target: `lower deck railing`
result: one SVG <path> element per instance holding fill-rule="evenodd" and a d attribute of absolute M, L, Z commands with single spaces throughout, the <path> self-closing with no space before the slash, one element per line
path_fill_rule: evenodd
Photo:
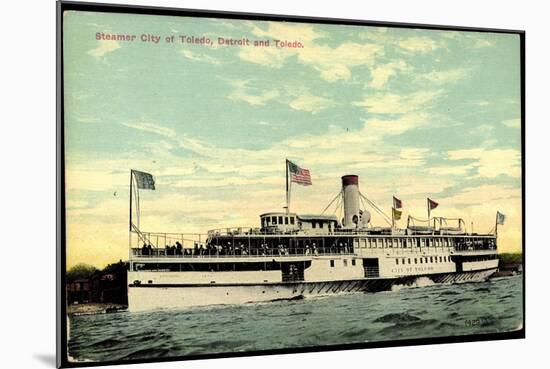
<path fill-rule="evenodd" d="M 294 257 L 330 255 L 354 255 L 354 250 L 330 248 L 319 248 L 315 250 L 299 249 L 270 249 L 248 250 L 216 250 L 212 249 L 208 250 L 182 249 L 179 250 L 147 248 L 132 248 L 132 258 L 222 258 L 249 257 L 253 258 L 258 257 Z"/>

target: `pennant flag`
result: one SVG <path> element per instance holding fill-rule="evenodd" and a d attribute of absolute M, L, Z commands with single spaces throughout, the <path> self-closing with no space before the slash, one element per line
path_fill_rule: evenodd
<path fill-rule="evenodd" d="M 394 208 L 392 208 L 393 212 L 393 217 L 395 221 L 400 220 L 402 215 L 402 211 L 398 210 Z"/>
<path fill-rule="evenodd" d="M 312 185 L 310 173 L 308 169 L 302 168 L 301 168 L 295 164 L 290 161 L 288 161 L 288 169 L 290 174 L 291 182 L 294 182 L 305 186 Z"/>
<path fill-rule="evenodd" d="M 503 225 L 505 221 L 505 215 L 497 211 L 497 216 L 496 223 L 500 225 Z"/>
<path fill-rule="evenodd" d="M 393 195 L 393 200 L 394 208 L 397 209 L 401 209 L 402 207 L 402 201 L 394 196 Z"/>
<path fill-rule="evenodd" d="M 429 198 L 427 198 L 428 204 L 429 211 L 430 210 L 432 210 L 438 207 L 439 203 L 435 202 L 437 201 L 432 200 Z"/>
<path fill-rule="evenodd" d="M 151 174 L 139 171 L 133 170 L 132 169 L 132 173 L 133 173 L 136 180 L 137 185 L 138 189 L 146 189 L 155 190 L 155 182 L 153 177 Z"/>

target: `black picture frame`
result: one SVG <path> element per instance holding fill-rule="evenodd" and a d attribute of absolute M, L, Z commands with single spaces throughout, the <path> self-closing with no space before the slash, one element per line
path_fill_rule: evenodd
<path fill-rule="evenodd" d="M 525 31 L 502 29 L 391 22 L 284 15 L 174 8 L 67 1 L 58 1 L 56 5 L 57 21 L 57 108 L 57 171 L 56 175 L 57 211 L 57 243 L 56 256 L 57 266 L 56 287 L 57 314 L 56 318 L 57 336 L 57 367 L 81 367 L 190 360 L 265 355 L 287 354 L 403 346 L 427 345 L 449 343 L 518 339 L 525 338 L 525 260 L 526 256 L 525 243 L 525 186 L 526 182 L 525 163 L 526 158 L 525 137 Z M 66 301 L 67 295 L 65 286 L 66 278 L 66 224 L 65 211 L 66 207 L 65 190 L 65 150 L 64 113 L 63 12 L 68 10 L 113 13 L 150 15 L 268 21 L 289 21 L 301 23 L 366 26 L 381 26 L 393 28 L 411 28 L 427 30 L 441 30 L 514 34 L 519 36 L 521 63 L 521 159 L 522 225 L 523 299 L 523 324 L 520 330 L 509 332 L 430 338 L 407 339 L 391 341 L 358 343 L 301 348 L 278 349 L 255 351 L 168 357 L 164 358 L 93 362 L 73 362 L 68 360 L 67 345 L 68 345 L 66 320 L 67 310 Z"/>

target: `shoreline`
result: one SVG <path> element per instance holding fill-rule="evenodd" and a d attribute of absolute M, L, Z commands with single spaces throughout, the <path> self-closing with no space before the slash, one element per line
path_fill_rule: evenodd
<path fill-rule="evenodd" d="M 115 313 L 117 312 L 126 311 L 128 307 L 126 305 L 111 303 L 83 303 L 81 304 L 73 304 L 67 306 L 67 315 L 70 316 L 90 315 L 101 314 Z"/>

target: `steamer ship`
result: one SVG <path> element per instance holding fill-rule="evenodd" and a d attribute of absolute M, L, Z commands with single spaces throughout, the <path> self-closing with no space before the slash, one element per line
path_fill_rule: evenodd
<path fill-rule="evenodd" d="M 378 210 L 377 206 L 360 193 L 358 175 L 343 175 L 341 190 L 333 201 L 341 205 L 343 216 L 340 220 L 336 215 L 303 215 L 289 211 L 289 185 L 293 183 L 288 174 L 289 164 L 287 160 L 287 206 L 283 211 L 260 214 L 259 227 L 245 228 L 241 227 L 209 230 L 206 235 L 144 232 L 139 229 L 139 189 L 155 189 L 153 177 L 147 173 L 132 170 L 130 177 L 130 253 L 128 277 L 128 299 L 130 311 L 185 308 L 197 306 L 224 304 L 239 304 L 287 299 L 295 299 L 335 294 L 374 292 L 389 290 L 395 285 L 416 285 L 419 280 L 431 283 L 457 283 L 485 280 L 498 269 L 497 228 L 504 216 L 498 212 L 494 231 L 486 234 L 467 233 L 463 219 L 454 219 L 456 227 L 447 226 L 449 219 L 428 217 L 427 225 L 418 227 L 410 216 L 405 229 L 398 229 L 393 221 L 389 227 L 372 226 L 370 213 L 366 208 L 366 201 Z M 132 194 L 137 210 L 137 224 L 132 218 Z"/>

